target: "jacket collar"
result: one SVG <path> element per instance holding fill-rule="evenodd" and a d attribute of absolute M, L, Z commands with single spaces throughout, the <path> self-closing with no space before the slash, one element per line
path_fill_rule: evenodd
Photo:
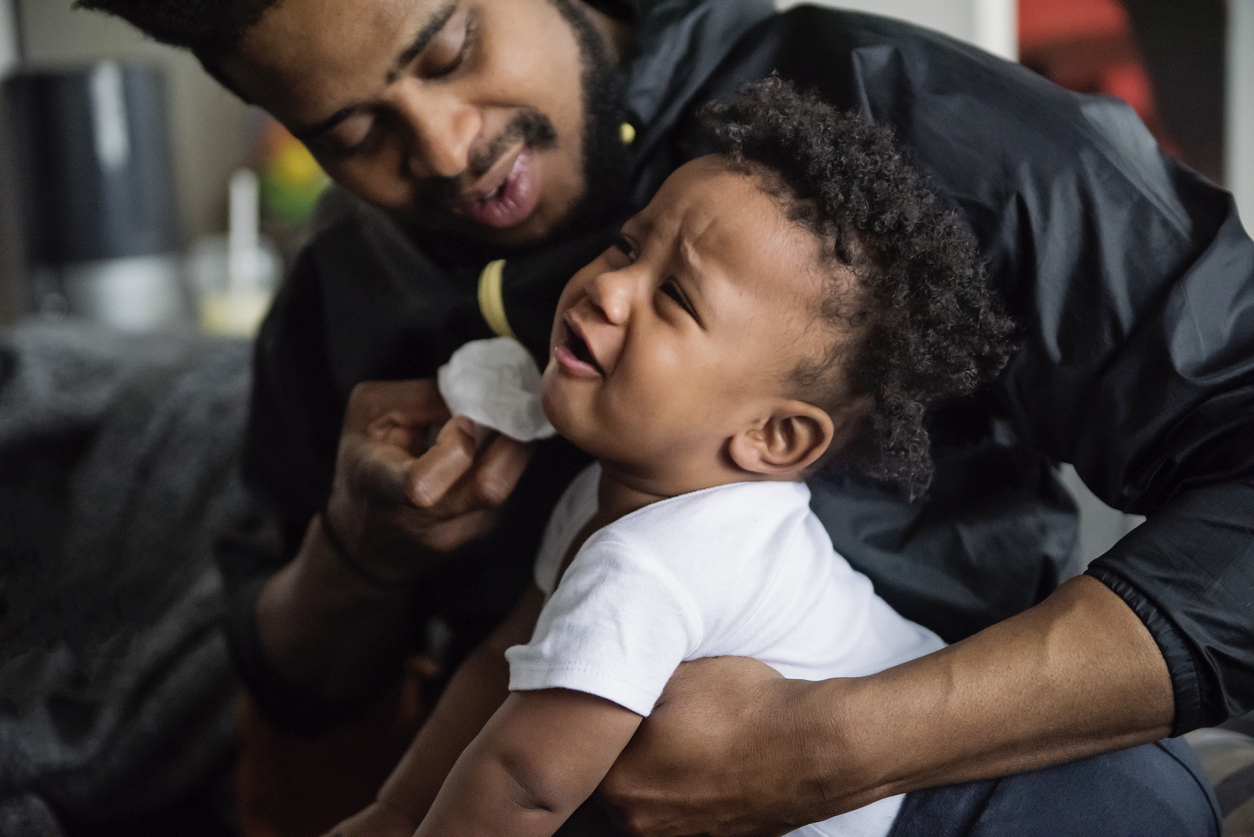
<path fill-rule="evenodd" d="M 655 5 L 641 26 L 637 40 L 639 52 L 630 64 L 625 106 L 640 127 L 646 127 L 643 145 L 648 146 L 652 134 L 662 131 L 679 116 L 713 71 L 749 28 L 773 14 L 775 8 L 770 0 L 666 0 Z"/>

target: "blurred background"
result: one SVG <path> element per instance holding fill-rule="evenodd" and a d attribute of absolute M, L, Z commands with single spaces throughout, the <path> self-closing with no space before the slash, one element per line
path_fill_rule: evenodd
<path fill-rule="evenodd" d="M 32 313 L 86 318 L 129 331 L 202 329 L 221 334 L 248 335 L 280 270 L 279 255 L 312 207 L 326 179 L 302 146 L 259 110 L 247 107 L 207 77 L 193 57 L 150 41 L 118 19 L 74 8 L 69 0 L 0 0 L 0 74 L 5 74 L 3 116 L 4 169 L 0 171 L 0 322 L 10 322 Z"/>

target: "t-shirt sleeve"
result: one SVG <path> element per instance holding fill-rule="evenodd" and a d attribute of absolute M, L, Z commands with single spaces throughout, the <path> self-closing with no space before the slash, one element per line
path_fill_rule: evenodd
<path fill-rule="evenodd" d="M 698 647 L 702 634 L 701 618 L 692 597 L 661 562 L 612 541 L 594 538 L 580 550 L 542 610 L 530 644 L 512 647 L 505 653 L 510 666 L 510 691 L 526 691 L 551 688 L 573 689 L 608 699 L 643 716 L 648 716 L 675 668 Z"/>

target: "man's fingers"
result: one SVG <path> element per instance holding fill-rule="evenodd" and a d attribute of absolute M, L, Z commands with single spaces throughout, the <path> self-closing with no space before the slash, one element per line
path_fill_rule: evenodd
<path fill-rule="evenodd" d="M 474 481 L 477 494 L 486 505 L 495 506 L 504 503 L 514 489 L 531 459 L 534 448 L 532 444 L 520 442 L 507 436 L 497 435 L 479 457 Z"/>
<path fill-rule="evenodd" d="M 432 446 L 408 466 L 407 500 L 419 508 L 430 509 L 442 501 L 451 488 L 469 472 L 474 464 L 476 449 L 476 442 L 473 423 L 468 419 L 458 416 L 445 423 Z M 457 513 L 449 508 L 445 513 Z"/>
<path fill-rule="evenodd" d="M 351 395 L 338 453 L 334 508 L 342 538 L 378 563 L 409 572 L 421 572 L 422 552 L 448 553 L 492 530 L 496 509 L 510 496 L 530 457 L 529 447 L 478 427 L 466 417 L 451 417 L 433 380 L 359 383 Z M 429 434 L 439 428 L 433 441 Z"/>
<path fill-rule="evenodd" d="M 430 449 L 415 461 L 411 469 L 411 502 L 418 507 L 430 509 L 443 519 L 473 509 L 497 507 L 508 499 L 530 460 L 532 446 L 498 434 L 491 434 L 490 440 L 481 452 L 477 452 L 484 437 L 471 420 L 459 416 L 447 423 Z"/>
<path fill-rule="evenodd" d="M 462 479 L 448 489 L 439 502 L 429 508 L 439 519 L 447 519 L 476 509 L 496 509 L 508 500 L 530 459 L 532 446 L 503 436 L 498 435 L 479 453 L 472 467 Z"/>
<path fill-rule="evenodd" d="M 350 479 L 355 492 L 375 503 L 387 505 L 409 505 L 411 481 L 410 474 L 415 462 L 414 457 L 403 448 L 388 444 L 370 444 L 365 447 L 364 454 L 354 463 Z"/>

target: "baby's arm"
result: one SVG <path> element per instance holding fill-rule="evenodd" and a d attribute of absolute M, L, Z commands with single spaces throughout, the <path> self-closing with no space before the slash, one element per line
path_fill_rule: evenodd
<path fill-rule="evenodd" d="M 640 724 L 642 716 L 602 698 L 564 688 L 512 693 L 458 760 L 415 837 L 453 837 L 457 835 L 550 836 L 596 788 Z"/>
<path fill-rule="evenodd" d="M 529 641 L 543 603 L 543 594 L 534 586 L 520 601 L 514 611 L 500 627 L 462 663 L 450 681 L 438 703 L 401 760 L 379 792 L 375 803 L 337 826 L 329 833 L 334 837 L 354 837 L 358 835 L 392 835 L 410 837 L 424 817 L 461 752 L 471 742 L 508 696 L 508 665 L 503 654 L 507 647 Z"/>

